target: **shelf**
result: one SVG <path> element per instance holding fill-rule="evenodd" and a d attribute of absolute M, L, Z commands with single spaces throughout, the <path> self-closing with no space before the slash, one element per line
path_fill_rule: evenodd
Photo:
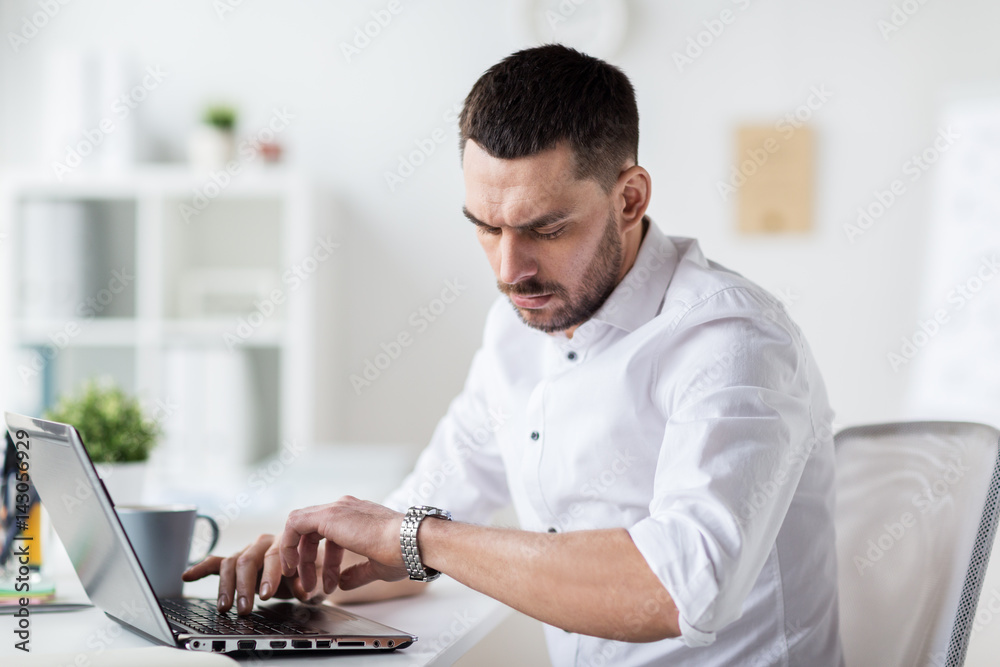
<path fill-rule="evenodd" d="M 244 327 L 240 327 L 240 320 L 246 321 L 246 316 L 234 317 L 223 319 L 183 320 L 164 320 L 163 325 L 163 345 L 191 343 L 208 346 L 243 347 L 279 347 L 283 345 L 286 329 L 283 323 L 275 321 L 267 321 L 255 328 L 248 324 Z M 249 336 L 242 335 L 249 331 Z"/>
<path fill-rule="evenodd" d="M 105 318 L 53 320 L 18 320 L 14 322 L 15 344 L 22 346 L 69 347 L 131 347 L 155 341 L 163 345 L 193 344 L 212 347 L 279 347 L 283 345 L 286 328 L 282 322 L 269 321 L 253 327 L 247 323 L 241 326 L 240 321 L 246 322 L 246 317 L 232 317 L 223 319 L 177 320 L 164 320 L 159 323 L 128 318 Z"/>
<path fill-rule="evenodd" d="M 155 194 L 171 198 L 190 199 L 196 191 L 203 191 L 209 183 L 221 184 L 217 198 L 238 197 L 285 197 L 290 189 L 301 186 L 301 177 L 294 171 L 282 166 L 244 165 L 240 172 L 234 176 L 216 174 L 196 171 L 183 164 L 150 164 L 136 166 L 126 171 L 94 170 L 78 169 L 66 175 L 61 181 L 49 171 L 40 170 L 34 171 L 17 170 L 3 173 L 2 178 L 6 185 L 24 198 L 57 199 L 91 199 L 114 200 L 128 199 Z M 216 189 L 209 185 L 208 190 L 209 196 Z"/>
<path fill-rule="evenodd" d="M 69 318 L 45 320 L 14 320 L 15 343 L 24 346 L 70 347 L 114 347 L 135 346 L 139 339 L 139 323 L 131 318 Z"/>
<path fill-rule="evenodd" d="M 9 325 L 0 329 L 0 367 L 26 368 L 20 379 L 0 384 L 0 404 L 37 414 L 88 378 L 107 376 L 152 406 L 167 406 L 159 416 L 168 435 L 163 445 L 175 454 L 204 452 L 205 442 L 225 458 L 250 460 L 273 454 L 282 441 L 293 440 L 308 445 L 313 439 L 315 280 L 291 287 L 282 282 L 282 274 L 313 251 L 312 229 L 317 192 L 303 174 L 281 166 L 245 165 L 236 177 L 224 172 L 199 173 L 182 164 L 149 164 L 118 172 L 77 169 L 61 181 L 47 171 L 16 169 L 0 173 L 0 318 Z M 203 194 L 210 200 L 192 216 L 187 209 Z"/>

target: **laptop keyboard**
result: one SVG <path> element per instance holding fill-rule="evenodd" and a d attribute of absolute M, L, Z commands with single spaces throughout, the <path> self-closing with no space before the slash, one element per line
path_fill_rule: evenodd
<path fill-rule="evenodd" d="M 254 611 L 246 616 L 239 616 L 232 610 L 226 613 L 219 613 L 214 602 L 209 599 L 161 599 L 160 603 L 168 620 L 175 625 L 180 625 L 205 635 L 315 635 L 320 633 L 306 626 L 284 620 L 278 616 L 267 611 Z"/>

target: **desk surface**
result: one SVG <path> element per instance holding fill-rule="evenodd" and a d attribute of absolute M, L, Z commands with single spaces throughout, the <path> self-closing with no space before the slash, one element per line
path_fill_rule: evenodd
<path fill-rule="evenodd" d="M 313 656 L 296 655 L 285 658 L 272 657 L 267 660 L 268 665 L 299 665 L 334 660 L 336 665 L 394 666 L 448 665 L 453 663 L 492 630 L 508 614 L 509 608 L 450 579 L 442 578 L 425 594 L 415 598 L 349 606 L 351 610 L 373 619 L 418 635 L 418 641 L 409 647 L 395 652 L 363 655 Z M 122 628 L 95 608 L 68 613 L 35 614 L 31 618 L 31 653 L 71 653 L 155 646 L 150 642 Z M 13 617 L 4 614 L 0 627 L 5 640 L 0 647 L 0 663 L 6 664 L 10 656 L 25 654 L 13 648 Z M 75 664 L 71 656 L 65 664 Z"/>
<path fill-rule="evenodd" d="M 419 640 L 409 647 L 392 653 L 358 655 L 270 657 L 267 661 L 269 665 L 300 665 L 335 660 L 336 665 L 346 667 L 353 665 L 380 666 L 448 665 L 453 663 L 499 624 L 511 610 L 506 606 L 446 577 L 428 585 L 426 594 L 406 599 L 350 605 L 349 610 L 417 636 Z M 76 612 L 35 614 L 31 616 L 31 653 L 67 653 L 147 647 L 153 643 L 122 628 L 95 607 Z M 47 568 L 55 581 L 60 601 L 74 602 L 88 600 L 63 549 L 58 544 L 49 550 Z M 224 534 L 215 553 L 229 553 L 246 544 L 260 532 L 261 521 L 234 523 Z M 14 617 L 0 611 L 0 636 L 6 637 L 0 644 L 0 663 L 7 664 L 11 655 L 25 656 L 13 646 Z M 213 578 L 185 585 L 185 595 L 216 598 L 217 579 Z M 274 521 L 265 523 L 266 528 L 274 530 Z M 75 655 L 64 662 L 72 665 Z"/>

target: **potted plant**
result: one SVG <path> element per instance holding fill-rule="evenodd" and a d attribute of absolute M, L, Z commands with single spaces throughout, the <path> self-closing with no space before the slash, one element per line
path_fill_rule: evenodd
<path fill-rule="evenodd" d="M 44 414 L 46 419 L 73 425 L 80 433 L 87 449 L 116 504 L 141 502 L 146 472 L 146 462 L 161 432 L 158 424 L 145 416 L 138 399 L 127 394 L 111 381 L 91 381 L 84 384 L 79 394 L 61 397 L 55 406 Z"/>
<path fill-rule="evenodd" d="M 238 113 L 233 107 L 226 105 L 214 105 L 206 108 L 202 118 L 202 122 L 192 135 L 189 145 L 189 155 L 192 165 L 200 169 L 210 170 L 222 168 L 235 157 L 235 137 L 234 132 Z"/>

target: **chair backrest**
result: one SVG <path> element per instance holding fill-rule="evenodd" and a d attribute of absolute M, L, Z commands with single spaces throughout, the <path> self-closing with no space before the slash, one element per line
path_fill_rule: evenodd
<path fill-rule="evenodd" d="M 1000 431 L 989 426 L 955 422 L 907 422 L 848 427 L 836 435 L 836 519 L 841 637 L 847 667 L 862 667 L 870 665 L 957 667 L 963 663 L 997 525 L 1000 484 Z"/>

